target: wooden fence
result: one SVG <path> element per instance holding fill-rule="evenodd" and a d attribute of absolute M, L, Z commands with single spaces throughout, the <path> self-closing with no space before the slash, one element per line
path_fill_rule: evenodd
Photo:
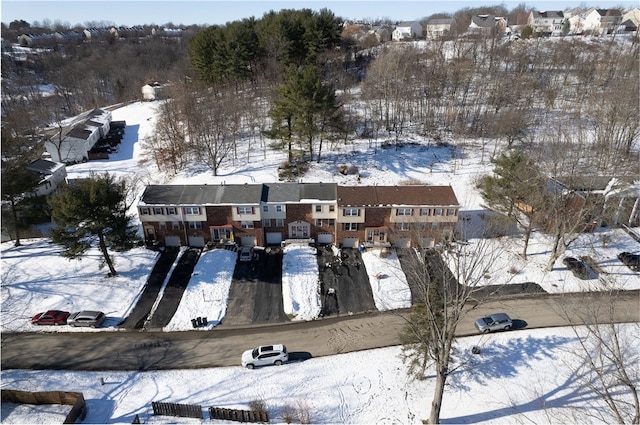
<path fill-rule="evenodd" d="M 64 424 L 75 424 L 78 418 L 83 419 L 86 415 L 86 404 L 82 393 L 76 392 L 56 391 L 34 392 L 1 389 L 1 402 L 10 402 L 22 404 L 31 404 L 35 405 L 48 404 L 55 404 L 68 405 L 72 406 L 70 411 L 65 418 Z"/>
<path fill-rule="evenodd" d="M 179 417 L 197 418 L 202 419 L 203 417 L 202 410 L 202 406 L 198 405 L 181 404 L 175 403 L 156 402 L 152 402 L 152 406 L 154 415 L 172 416 Z"/>
<path fill-rule="evenodd" d="M 241 422 L 255 422 L 253 423 L 261 422 L 268 423 L 269 421 L 268 413 L 264 411 L 260 411 L 242 410 L 221 408 L 213 407 L 209 407 L 208 411 L 211 419 L 227 420 Z"/>

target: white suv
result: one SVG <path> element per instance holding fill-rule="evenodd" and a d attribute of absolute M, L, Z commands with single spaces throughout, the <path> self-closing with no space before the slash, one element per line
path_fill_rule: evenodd
<path fill-rule="evenodd" d="M 277 344 L 273 345 L 269 345 L 259 346 L 252 350 L 245 351 L 242 355 L 241 362 L 242 366 L 251 369 L 258 366 L 272 365 L 281 365 L 288 361 L 288 353 L 286 347 L 281 344 Z"/>

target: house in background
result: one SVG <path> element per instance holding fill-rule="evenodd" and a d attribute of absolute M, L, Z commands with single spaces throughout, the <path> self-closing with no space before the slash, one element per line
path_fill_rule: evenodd
<path fill-rule="evenodd" d="M 147 101 L 151 101 L 163 98 L 163 91 L 166 87 L 157 82 L 152 82 L 154 83 L 145 84 L 141 89 L 143 100 Z"/>
<path fill-rule="evenodd" d="M 255 246 L 281 245 L 293 242 L 335 244 L 348 249 L 360 246 L 433 246 L 436 241 L 452 237 L 457 224 L 459 204 L 451 187 L 418 185 L 396 186 L 365 186 L 345 187 L 330 183 L 287 183 L 283 182 L 248 185 L 160 185 L 147 187 L 138 204 L 138 212 L 147 244 L 162 244 L 166 246 L 196 246 L 233 244 Z"/>
<path fill-rule="evenodd" d="M 491 36 L 504 34 L 507 30 L 507 23 L 506 18 L 492 15 L 473 15 L 467 31 L 468 34 L 480 36 Z"/>
<path fill-rule="evenodd" d="M 27 167 L 26 169 L 39 175 L 40 181 L 33 194 L 35 196 L 48 196 L 55 192 L 60 186 L 66 184 L 67 172 L 66 167 L 63 163 L 55 162 L 40 158 L 32 162 Z"/>
<path fill-rule="evenodd" d="M 98 141 L 109 133 L 112 116 L 110 111 L 99 109 L 98 108 L 81 115 L 70 125 L 61 129 L 52 129 L 47 132 L 47 139 L 45 142 L 45 148 L 53 161 L 67 164 L 72 163 L 86 162 L 89 158 L 89 152 Z"/>
<path fill-rule="evenodd" d="M 422 28 L 421 24 L 417 21 L 412 21 L 410 22 L 404 22 L 397 24 L 395 28 L 392 33 L 392 41 L 398 41 L 414 39 L 422 37 Z"/>
<path fill-rule="evenodd" d="M 533 11 L 529 13 L 527 24 L 532 27 L 534 32 L 539 35 L 560 35 L 562 32 L 565 19 L 563 11 Z"/>
<path fill-rule="evenodd" d="M 457 33 L 457 27 L 455 19 L 451 18 L 441 18 L 439 19 L 431 19 L 426 23 L 425 30 L 425 37 L 428 39 L 434 39 L 446 36 L 455 36 Z"/>

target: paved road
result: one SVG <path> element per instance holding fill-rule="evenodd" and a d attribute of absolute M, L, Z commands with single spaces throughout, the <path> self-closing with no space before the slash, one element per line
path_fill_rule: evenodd
<path fill-rule="evenodd" d="M 402 328 L 407 310 L 382 313 L 378 312 L 349 316 L 332 317 L 309 322 L 292 322 L 276 325 L 215 329 L 208 331 L 158 332 L 115 331 L 71 333 L 3 333 L 1 344 L 1 369 L 133 370 L 150 370 L 231 366 L 238 365 L 241 352 L 258 344 L 280 342 L 287 345 L 294 358 L 316 357 L 399 344 L 398 334 Z M 511 333 L 517 338 L 519 329 L 561 326 L 569 324 L 559 313 L 561 307 L 583 313 L 600 295 L 590 294 L 532 295 L 521 297 L 507 297 L 477 306 L 469 305 L 470 312 L 457 328 L 460 336 L 476 334 L 473 324 L 475 318 L 491 312 L 505 311 L 515 319 L 516 329 Z M 627 291 L 619 295 L 614 316 L 615 322 L 640 322 L 640 291 Z M 603 307 L 601 321 L 606 321 L 608 310 Z"/>

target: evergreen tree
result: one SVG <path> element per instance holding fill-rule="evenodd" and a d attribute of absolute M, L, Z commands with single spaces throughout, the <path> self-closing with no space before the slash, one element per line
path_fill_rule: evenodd
<path fill-rule="evenodd" d="M 492 160 L 494 167 L 494 175 L 484 176 L 481 182 L 481 194 L 483 198 L 492 208 L 513 218 L 525 229 L 525 241 L 522 256 L 526 259 L 527 248 L 529 239 L 539 212 L 545 207 L 545 181 L 544 177 L 536 165 L 523 153 L 515 149 L 506 154 L 502 153 L 498 158 Z"/>
<path fill-rule="evenodd" d="M 292 140 L 297 140 L 303 152 L 313 161 L 315 150 L 315 139 L 320 136 L 330 127 L 339 128 L 342 121 L 340 107 L 337 101 L 334 88 L 330 85 L 324 84 L 314 66 L 291 68 L 286 81 L 276 89 L 276 98 L 269 114 L 273 120 L 271 130 L 267 133 L 270 137 L 282 140 L 284 146 L 286 142 L 290 163 L 293 159 Z"/>
<path fill-rule="evenodd" d="M 27 170 L 27 166 L 33 159 L 33 150 L 27 148 L 27 143 L 19 137 L 12 136 L 10 126 L 3 126 L 2 133 L 1 189 L 3 203 L 8 207 L 8 214 L 3 214 L 2 221 L 4 227 L 15 236 L 14 245 L 20 246 L 21 231 L 28 227 L 29 223 L 27 218 L 33 208 L 33 203 L 30 197 L 38 184 L 40 177 L 34 172 Z"/>
<path fill-rule="evenodd" d="M 116 276 L 116 272 L 113 260 L 108 252 L 109 248 L 119 250 L 132 248 L 135 233 L 126 211 L 126 186 L 123 180 L 116 181 L 114 177 L 106 173 L 102 175 L 92 175 L 88 178 L 67 186 L 51 197 L 50 201 L 52 209 L 52 221 L 56 226 L 51 232 L 51 241 L 64 247 L 62 255 L 68 258 L 81 258 L 92 245 L 97 237 L 99 248 L 103 256 L 104 263 L 109 268 L 110 276 Z"/>

